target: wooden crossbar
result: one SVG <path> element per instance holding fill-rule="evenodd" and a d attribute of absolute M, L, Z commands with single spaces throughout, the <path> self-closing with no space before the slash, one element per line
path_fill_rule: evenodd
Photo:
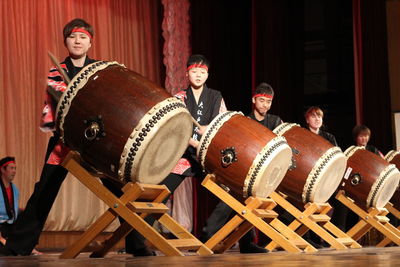
<path fill-rule="evenodd" d="M 60 257 L 64 259 L 74 258 L 93 240 L 108 226 L 116 219 L 120 217 L 125 220 L 112 235 L 112 236 L 103 243 L 101 248 L 91 254 L 91 257 L 104 257 L 112 247 L 134 229 L 144 236 L 149 242 L 167 256 L 184 256 L 183 250 L 193 249 L 200 255 L 210 255 L 214 253 L 183 227 L 176 222 L 168 213 L 168 207 L 161 203 L 170 193 L 167 187 L 163 185 L 149 185 L 129 182 L 122 188 L 123 194 L 119 199 L 113 194 L 95 177 L 81 165 L 79 156 L 75 152 L 70 152 L 62 165 L 77 178 L 100 199 L 110 207 L 96 222 L 92 224 L 76 242 L 62 253 Z M 150 214 L 157 218 L 158 222 L 175 235 L 176 239 L 167 239 L 143 219 Z"/>
<path fill-rule="evenodd" d="M 358 240 L 366 234 L 373 228 L 377 230 L 385 236 L 384 243 L 383 241 L 377 246 L 383 246 L 391 242 L 400 245 L 400 230 L 396 228 L 391 224 L 386 216 L 388 214 L 388 210 L 385 208 L 374 208 L 376 207 L 369 208 L 367 212 L 362 208 L 357 205 L 353 200 L 346 196 L 344 191 L 340 190 L 336 196 L 336 198 L 351 210 L 358 215 L 360 219 L 358 223 L 351 228 L 347 233 L 351 237 L 356 240 Z"/>
<path fill-rule="evenodd" d="M 204 244 L 216 253 L 222 253 L 233 246 L 241 237 L 254 227 L 266 235 L 288 252 L 314 252 L 318 250 L 312 246 L 299 235 L 293 231 L 277 219 L 278 214 L 272 210 L 277 204 L 271 199 L 252 197 L 247 198 L 244 205 L 237 200 L 217 184 L 213 175 L 207 175 L 201 184 L 233 209 L 236 215 L 230 220 Z"/>
<path fill-rule="evenodd" d="M 353 239 L 330 222 L 330 217 L 326 214 L 331 210 L 331 206 L 327 203 L 306 203 L 304 211 L 301 211 L 288 201 L 283 194 L 277 192 L 271 193 L 271 198 L 279 205 L 292 215 L 296 219 L 288 225 L 290 229 L 291 229 L 301 236 L 302 236 L 310 230 L 312 231 L 328 243 L 334 248 L 338 250 L 342 250 L 350 248 L 361 248 L 361 245 L 359 244 Z M 268 249 L 274 249 L 278 247 L 278 245 L 274 240 L 265 247 Z"/>

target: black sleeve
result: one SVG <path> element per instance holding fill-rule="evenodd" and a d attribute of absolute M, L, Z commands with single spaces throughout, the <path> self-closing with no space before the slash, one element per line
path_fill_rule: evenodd
<path fill-rule="evenodd" d="M 219 114 L 220 106 L 221 108 L 222 98 L 222 94 L 218 91 L 214 90 L 215 94 L 212 112 L 211 118 L 213 119 Z"/>

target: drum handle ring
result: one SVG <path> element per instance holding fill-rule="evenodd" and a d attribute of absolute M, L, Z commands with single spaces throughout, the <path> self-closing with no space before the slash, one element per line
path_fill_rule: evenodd
<path fill-rule="evenodd" d="M 91 124 L 85 129 L 84 134 L 85 138 L 90 141 L 94 140 L 97 136 L 100 131 L 100 127 L 98 123 L 96 122 L 91 122 Z"/>
<path fill-rule="evenodd" d="M 232 164 L 232 163 L 237 161 L 236 150 L 235 152 L 235 147 L 230 147 L 221 151 L 222 158 L 221 156 L 221 158 L 222 166 L 225 168 Z"/>
<path fill-rule="evenodd" d="M 350 181 L 353 186 L 355 186 L 361 183 L 362 182 L 361 175 L 358 173 L 356 173 L 352 175 L 352 177 Z"/>
<path fill-rule="evenodd" d="M 97 116 L 88 118 L 90 119 L 84 119 L 83 123 L 87 125 L 87 127 L 84 131 L 84 135 L 87 140 L 92 141 L 95 139 L 99 140 L 100 137 L 105 137 L 106 135 L 105 131 L 104 130 L 104 125 L 101 114 Z"/>

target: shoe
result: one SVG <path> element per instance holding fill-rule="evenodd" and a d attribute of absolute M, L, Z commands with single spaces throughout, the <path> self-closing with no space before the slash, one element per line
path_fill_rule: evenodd
<path fill-rule="evenodd" d="M 11 249 L 10 250 L 7 246 L 3 245 L 0 241 L 0 257 L 7 256 L 15 256 L 18 254 L 14 253 Z"/>
<path fill-rule="evenodd" d="M 148 248 L 146 246 L 145 248 L 137 249 L 132 251 L 133 256 L 137 257 L 148 256 L 156 256 L 156 253 Z"/>
<path fill-rule="evenodd" d="M 268 253 L 269 251 L 268 249 L 261 247 L 253 243 L 251 243 L 245 246 L 240 246 L 240 253 Z"/>

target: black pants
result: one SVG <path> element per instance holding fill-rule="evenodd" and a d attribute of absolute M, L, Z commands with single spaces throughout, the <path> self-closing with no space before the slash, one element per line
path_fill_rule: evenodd
<path fill-rule="evenodd" d="M 18 216 L 10 233 L 6 242 L 6 246 L 19 255 L 30 255 L 32 251 L 37 244 L 47 218 L 63 181 L 68 173 L 66 169 L 61 166 L 45 164 L 42 171 L 42 174 L 39 181 L 35 185 L 34 191 L 29 200 L 24 211 Z"/>
<path fill-rule="evenodd" d="M 221 229 L 234 214 L 233 209 L 224 202 L 220 201 L 216 206 L 207 220 L 205 225 L 202 230 L 201 241 L 205 242 L 211 238 L 217 231 Z M 254 238 L 253 228 L 245 234 L 239 241 L 239 247 L 245 247 L 252 243 Z"/>

